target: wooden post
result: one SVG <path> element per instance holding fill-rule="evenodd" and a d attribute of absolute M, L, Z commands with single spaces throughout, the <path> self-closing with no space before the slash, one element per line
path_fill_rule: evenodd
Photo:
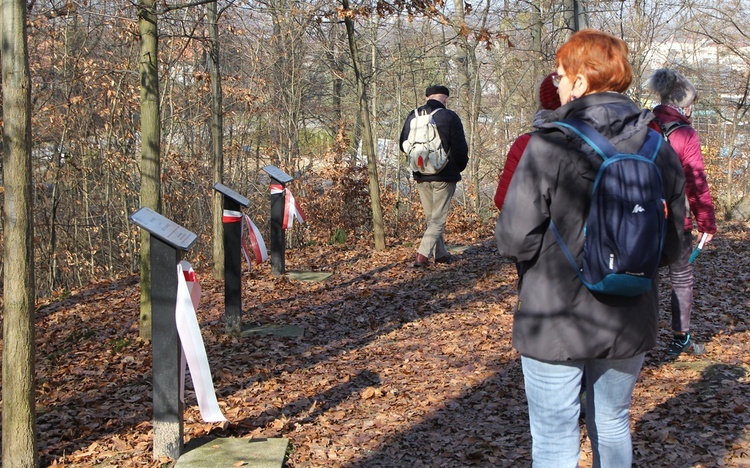
<path fill-rule="evenodd" d="M 281 191 L 277 193 L 272 193 L 270 197 L 271 211 L 270 248 L 271 252 L 270 254 L 271 270 L 273 275 L 278 276 L 285 274 L 285 233 L 283 227 L 284 215 L 286 198 L 283 190 L 288 182 L 295 180 L 274 166 L 266 166 L 262 169 L 268 173 L 271 178 L 271 186 L 281 187 Z"/>
<path fill-rule="evenodd" d="M 279 193 L 271 194 L 270 199 L 271 212 L 270 221 L 271 225 L 270 230 L 270 254 L 271 270 L 273 275 L 278 276 L 285 274 L 285 234 L 283 228 L 283 223 L 285 200 L 285 195 L 283 191 Z M 271 184 L 284 186 L 281 182 L 271 178 Z"/>
<path fill-rule="evenodd" d="M 242 206 L 248 207 L 251 202 L 247 198 L 230 189 L 222 184 L 216 183 L 213 188 L 223 194 L 223 207 L 226 215 L 232 214 L 224 217 L 223 230 L 224 252 L 225 305 L 225 321 L 228 331 L 240 332 L 242 319 L 241 292 L 241 267 L 242 255 L 241 250 L 242 220 L 240 210 Z"/>
<path fill-rule="evenodd" d="M 183 252 L 188 250 L 197 240 L 196 235 L 148 208 L 143 207 L 129 217 L 132 222 L 150 233 L 151 292 L 152 314 L 152 375 L 153 397 L 154 439 L 154 459 L 166 456 L 176 460 L 183 451 L 184 441 L 183 403 L 180 398 L 181 386 L 180 373 L 181 345 L 175 319 L 175 315 L 178 279 L 177 274 L 177 265 L 181 258 Z"/>
<path fill-rule="evenodd" d="M 183 404 L 179 397 L 181 347 L 175 320 L 177 285 L 176 265 L 181 259 L 176 249 L 152 235 L 150 236 L 151 256 L 152 348 L 154 441 L 154 459 L 165 455 L 174 459 L 178 459 L 183 450 Z"/>

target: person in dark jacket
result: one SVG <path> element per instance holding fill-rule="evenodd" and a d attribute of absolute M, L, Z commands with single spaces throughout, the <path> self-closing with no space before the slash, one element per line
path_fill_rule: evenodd
<path fill-rule="evenodd" d="M 710 242 L 717 230 L 714 207 L 707 180 L 699 136 L 691 124 L 691 116 L 697 92 L 693 84 L 677 71 L 665 68 L 655 71 L 648 83 L 653 92 L 659 96 L 661 104 L 655 107 L 653 111 L 661 129 L 668 135 L 668 140 L 680 159 L 686 180 L 685 192 L 688 204 L 682 237 L 682 251 L 677 261 L 671 265 L 669 270 L 672 284 L 671 299 L 671 309 L 673 337 L 668 348 L 668 354 L 676 356 L 684 352 L 697 355 L 705 352 L 705 346 L 694 341 L 690 333 L 690 320 L 693 298 L 694 275 L 692 265 L 689 261 L 695 241 L 693 234 L 693 216 L 696 222 L 698 234 L 701 238 L 705 235 L 704 244 Z"/>
<path fill-rule="evenodd" d="M 444 238 L 444 230 L 457 182 L 461 180 L 461 173 L 468 165 L 468 148 L 462 123 L 458 115 L 445 107 L 450 93 L 447 87 L 440 85 L 435 85 L 425 88 L 426 103 L 417 109 L 418 113 L 425 110 L 429 113 L 437 109 L 442 109 L 435 113 L 434 118 L 443 147 L 448 157 L 448 163 L 439 173 L 430 175 L 414 172 L 413 174 L 424 210 L 427 226 L 416 254 L 414 264 L 417 268 L 429 265 L 429 257 L 434 257 L 435 263 L 450 263 L 452 258 L 445 245 Z M 400 138 L 400 148 L 404 151 L 404 142 L 408 139 L 411 121 L 416 114 L 412 111 L 405 121 Z"/>
<path fill-rule="evenodd" d="M 532 136 L 516 170 L 497 221 L 495 234 L 499 253 L 520 263 L 522 273 L 513 324 L 513 345 L 521 355 L 532 439 L 533 466 L 577 467 L 580 453 L 579 392 L 584 371 L 586 376 L 585 420 L 592 448 L 594 467 L 631 467 L 632 455 L 629 415 L 632 393 L 646 353 L 657 344 L 658 288 L 636 297 L 596 295 L 584 286 L 549 229 L 551 219 L 579 265 L 584 241 L 584 227 L 593 185 L 601 159 L 573 132 L 547 122 Z M 563 104 L 547 121 L 577 118 L 591 125 L 622 152 L 636 153 L 646 139 L 653 115 L 623 94 L 631 84 L 632 74 L 626 42 L 603 32 L 589 29 L 574 33 L 556 54 L 558 93 Z M 663 265 L 673 262 L 679 254 L 684 210 L 684 175 L 676 155 L 669 145 L 662 145 L 654 162 L 661 173 L 668 211 L 666 236 L 661 261 Z"/>

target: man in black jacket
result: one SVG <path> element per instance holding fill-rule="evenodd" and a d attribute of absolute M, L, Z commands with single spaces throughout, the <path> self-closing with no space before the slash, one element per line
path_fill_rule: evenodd
<path fill-rule="evenodd" d="M 439 173 L 430 175 L 414 172 L 413 175 L 425 213 L 427 227 L 417 251 L 414 264 L 417 268 L 429 265 L 429 258 L 433 256 L 436 263 L 450 263 L 451 257 L 445 245 L 443 233 L 450 208 L 450 203 L 455 192 L 457 182 L 461 180 L 461 172 L 466 168 L 468 161 L 468 148 L 461 119 L 455 112 L 446 108 L 446 104 L 449 97 L 449 89 L 441 85 L 432 85 L 425 90 L 426 103 L 417 110 L 425 110 L 429 113 L 441 108 L 433 117 L 444 149 L 448 157 L 448 163 Z M 416 115 L 412 111 L 405 121 L 400 138 L 400 147 L 404 152 L 404 142 L 408 139 L 411 121 Z"/>

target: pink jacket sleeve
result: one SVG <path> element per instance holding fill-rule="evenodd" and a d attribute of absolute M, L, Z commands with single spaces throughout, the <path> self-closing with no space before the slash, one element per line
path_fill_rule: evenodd
<path fill-rule="evenodd" d="M 693 225 L 690 212 L 695 219 L 698 231 L 712 234 L 716 232 L 715 212 L 706 176 L 701 148 L 700 139 L 696 131 L 690 126 L 683 126 L 673 131 L 669 137 L 670 143 L 680 158 L 686 178 L 685 191 L 690 210 L 686 213 L 685 230 L 692 230 Z"/>
<path fill-rule="evenodd" d="M 494 202 L 497 208 L 501 210 L 512 177 L 517 167 L 519 161 L 531 137 L 530 132 L 519 136 L 512 144 L 506 157 L 506 160 L 500 176 L 498 186 L 494 198 Z"/>

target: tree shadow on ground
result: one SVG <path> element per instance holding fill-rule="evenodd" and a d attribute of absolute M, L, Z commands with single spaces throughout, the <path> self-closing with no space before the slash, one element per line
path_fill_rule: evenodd
<path fill-rule="evenodd" d="M 375 261 L 376 255 L 357 255 L 338 264 L 348 264 L 342 275 L 323 285 L 300 285 L 283 278 L 258 280 L 257 284 L 243 285 L 243 296 L 256 300 L 252 308 L 267 322 L 301 324 L 307 331 L 301 339 L 268 337 L 228 340 L 215 314 L 205 310 L 222 308 L 222 288 L 203 288 L 212 298 L 204 297 L 202 327 L 218 395 L 230 410 L 239 409 L 230 428 L 215 435 L 289 437 L 299 453 L 325 448 L 325 452 L 338 450 L 337 443 L 368 448 L 334 462 L 344 466 L 529 466 L 531 446 L 520 364 L 510 349 L 509 329 L 491 328 L 510 323 L 516 288 L 512 263 L 497 256 L 491 238 L 458 255 L 456 264 L 419 270 L 395 261 L 396 255 Z M 71 376 L 59 382 L 61 394 L 40 420 L 48 427 L 65 427 L 66 434 L 44 458 L 75 451 L 128 433 L 148 441 L 150 359 L 142 345 L 131 344 L 126 352 L 140 356 L 135 362 L 112 363 L 103 373 L 82 349 L 69 349 L 70 359 L 54 361 L 90 378 Z M 733 440 L 743 437 L 741 424 L 746 417 L 721 388 L 714 385 L 717 377 L 740 396 L 749 392 L 728 364 L 716 364 L 724 367 L 701 376 L 708 390 L 702 391 L 698 382 L 674 398 L 671 406 L 664 402 L 637 420 L 634 441 L 639 466 L 663 466 L 667 448 L 679 450 L 682 445 L 670 443 L 670 436 L 686 445 L 707 446 L 696 429 L 703 425 L 711 430 L 711 436 L 721 440 L 724 448 L 697 448 L 678 462 L 716 455 L 727 458 Z M 722 289 L 702 297 L 708 305 L 722 304 L 720 316 L 699 319 L 716 322 L 715 329 L 699 332 L 717 341 L 747 329 L 745 313 L 735 306 L 739 300 L 746 307 L 748 290 L 729 289 L 737 282 L 726 272 L 738 265 L 722 260 L 712 260 L 714 281 L 722 281 Z M 400 401 L 399 386 L 417 395 L 410 407 L 401 406 L 399 423 L 387 428 L 355 426 L 393 411 L 387 404 L 373 404 L 362 395 L 369 389 Z M 492 370 L 459 389 L 445 385 L 434 395 L 418 381 L 449 382 L 471 364 L 492 364 Z M 494 349 L 467 348 L 474 319 L 495 314 L 500 318 L 476 322 L 492 338 L 479 337 Z M 47 310 L 38 320 L 54 321 L 57 333 L 72 333 L 68 315 L 55 316 Z M 119 325 L 123 330 L 100 330 L 91 340 L 109 336 L 112 342 L 133 335 L 135 328 Z M 659 384 L 657 371 L 670 366 L 654 361 L 644 369 L 657 376 L 640 385 L 645 394 Z M 396 381 L 389 371 L 398 372 L 406 357 L 415 356 L 425 359 L 409 362 L 416 367 Z M 137 324 L 137 299 L 132 305 L 116 312 L 133 317 L 124 323 Z M 37 351 L 53 352 L 61 348 L 57 335 Z M 680 406 L 698 408 L 687 414 L 688 429 L 682 429 Z M 75 412 L 78 407 L 98 414 L 82 423 Z M 71 315 L 80 314 L 89 301 L 66 305 Z M 643 406 L 649 408 L 661 401 L 656 394 L 644 397 Z M 657 432 L 665 420 L 671 422 L 675 432 Z M 719 248 L 702 253 L 707 259 L 724 254 Z M 72 438 L 83 423 L 89 431 L 85 437 Z M 737 296 L 732 309 L 727 308 L 727 291 Z M 296 458 L 317 467 L 321 459 Z M 192 405 L 187 411 L 196 420 L 197 409 Z M 340 435 L 350 429 L 357 434 L 348 438 Z M 93 298 L 89 316 L 97 316 Z M 104 393 L 98 379 L 108 379 Z M 121 353 L 113 353 L 112 360 L 125 359 Z M 337 434 L 329 425 L 344 427 Z M 366 410 L 352 416 L 358 405 Z M 447 348 L 452 343 L 461 353 Z M 438 364 L 426 361 L 437 356 Z M 727 255 L 737 255 L 729 246 Z M 123 375 L 132 366 L 133 375 Z M 664 394 L 675 394 L 671 387 Z"/>
<path fill-rule="evenodd" d="M 436 314 L 448 313 L 465 306 L 479 294 L 491 297 L 500 291 L 472 291 L 479 277 L 488 273 L 479 266 L 472 265 L 472 257 L 487 253 L 487 244 L 468 250 L 457 256 L 453 265 L 425 270 L 413 269 L 410 262 L 406 265 L 395 263 L 374 267 L 340 281 L 330 281 L 318 288 L 293 283 L 285 279 L 279 279 L 279 289 L 286 289 L 280 296 L 258 301 L 248 310 L 262 316 L 263 323 L 292 323 L 305 328 L 305 346 L 323 346 L 323 350 L 313 356 L 302 357 L 299 353 L 289 353 L 284 364 L 276 366 L 289 374 L 299 369 L 312 367 L 337 355 L 366 346 L 379 336 L 386 335 L 416 320 Z M 408 273 L 397 277 L 395 281 L 386 278 L 393 269 L 405 269 Z M 269 339 L 259 338 L 253 342 L 263 346 L 270 346 Z M 275 372 L 260 372 L 255 378 L 262 380 Z M 497 258 L 496 266 L 507 263 Z M 290 346 L 296 343 L 291 340 L 285 340 Z M 364 257 L 358 261 L 368 262 Z"/>
<path fill-rule="evenodd" d="M 293 424 L 308 424 L 328 411 L 333 410 L 343 401 L 370 388 L 374 395 L 381 382 L 380 375 L 364 369 L 356 374 L 345 383 L 337 384 L 325 391 L 319 393 L 313 398 L 301 398 L 288 403 L 282 408 L 269 407 L 262 412 L 257 417 L 247 418 L 233 422 L 237 427 L 254 428 L 259 424 L 269 423 L 281 418 L 289 422 L 285 430 L 293 430 Z"/>
<path fill-rule="evenodd" d="M 699 380 L 687 386 L 683 391 L 660 404 L 641 417 L 636 424 L 633 439 L 635 465 L 640 467 L 661 466 L 736 466 L 734 444 L 741 438 L 745 437 L 745 429 L 750 421 L 743 396 L 750 394 L 750 385 L 745 381 L 746 371 L 742 366 L 698 361 L 676 364 L 676 372 L 699 372 L 701 376 Z"/>
<path fill-rule="evenodd" d="M 50 300 L 47 304 L 41 305 L 37 308 L 35 315 L 37 319 L 42 318 L 57 311 L 74 308 L 92 301 L 100 301 L 103 294 L 114 292 L 120 292 L 138 284 L 139 278 L 137 275 L 131 275 L 113 280 L 101 282 L 94 285 L 88 289 L 85 289 L 58 300 Z"/>
<path fill-rule="evenodd" d="M 415 320 L 464 307 L 472 298 L 470 293 L 482 268 L 472 264 L 472 256 L 487 251 L 481 246 L 474 254 L 465 252 L 458 256 L 456 265 L 413 271 L 411 266 L 389 263 L 351 269 L 351 274 L 321 288 L 300 288 L 286 279 L 275 279 L 286 290 L 257 302 L 256 309 L 270 311 L 267 320 L 305 324 L 310 334 L 301 340 L 264 337 L 227 342 L 221 325 L 217 322 L 201 324 L 219 397 L 230 396 L 237 391 L 283 374 L 292 375 L 366 346 L 378 337 L 392 332 Z M 137 282 L 131 277 L 110 287 L 96 287 L 64 300 L 40 308 L 37 320 L 45 322 L 45 334 L 38 336 L 38 358 L 46 361 L 39 371 L 50 366 L 71 369 L 73 373 L 58 373 L 47 382 L 45 375 L 40 390 L 44 394 L 51 392 L 39 416 L 40 427 L 50 438 L 42 448 L 42 461 L 47 463 L 58 457 L 123 434 L 123 426 L 140 427 L 151 419 L 149 375 L 140 373 L 143 365 L 150 366 L 150 345 L 135 342 L 137 314 L 137 301 L 117 311 L 117 321 L 96 320 L 111 304 L 108 295 L 115 289 L 123 296 L 137 297 Z M 316 395 L 298 399 L 280 408 L 272 407 L 241 420 L 230 432 L 242 435 L 283 415 L 298 424 L 304 424 L 368 385 L 376 386 L 378 378 L 376 371 L 360 371 L 348 382 L 340 383 L 339 376 L 330 378 L 334 386 Z M 101 368 L 102 361 L 85 353 L 97 348 L 106 360 L 106 368 Z M 388 274 L 394 268 L 404 268 L 408 271 L 394 281 Z M 223 381 L 219 371 L 222 367 L 233 371 L 229 381 Z M 298 347 L 317 351 L 304 355 L 295 351 Z M 318 402 L 319 408 L 310 413 L 309 401 Z M 360 256 L 355 261 L 367 265 L 368 258 Z M 105 348 L 114 348 L 119 343 L 125 346 L 120 352 Z M 200 307 L 217 306 L 206 300 Z M 463 276 L 461 281 L 450 280 L 457 274 Z M 188 403 L 193 400 L 188 386 Z M 130 287 L 136 291 L 122 291 Z"/>
<path fill-rule="evenodd" d="M 347 465 L 353 467 L 458 466 L 524 467 L 531 465 L 530 453 L 531 441 L 528 425 L 528 415 L 519 360 L 498 362 L 499 370 L 493 376 L 468 389 L 458 397 L 445 401 L 425 418 L 411 422 L 403 431 L 387 437 L 381 445 L 381 449 Z"/>

